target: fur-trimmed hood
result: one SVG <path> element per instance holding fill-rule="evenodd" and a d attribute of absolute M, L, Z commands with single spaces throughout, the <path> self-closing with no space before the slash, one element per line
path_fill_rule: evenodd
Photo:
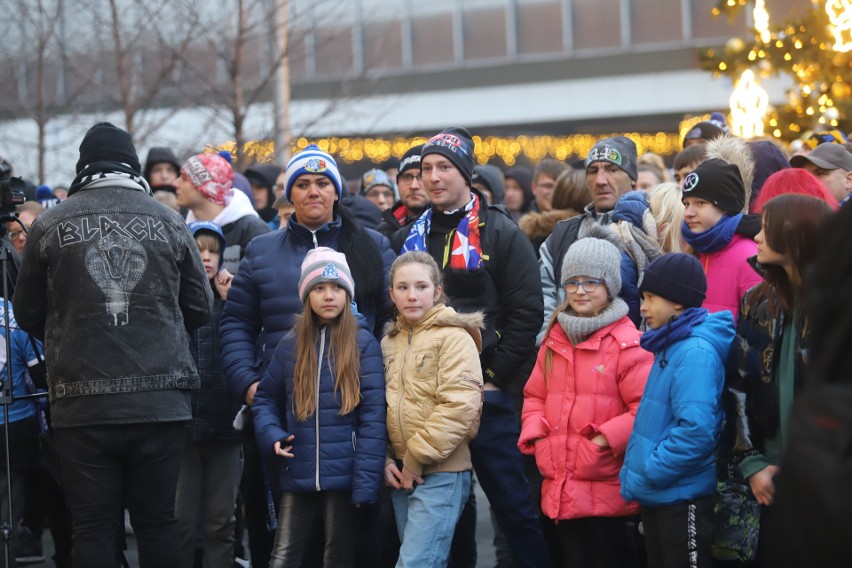
<path fill-rule="evenodd" d="M 519 225 L 521 229 L 531 241 L 538 239 L 543 239 L 551 234 L 557 222 L 574 217 L 583 213 L 570 209 L 554 210 L 546 212 L 537 212 L 531 211 L 520 218 Z"/>
<path fill-rule="evenodd" d="M 458 327 L 464 329 L 471 335 L 480 353 L 482 349 L 482 343 L 481 330 L 485 328 L 483 312 L 459 313 L 452 308 L 444 304 L 437 304 L 413 326 L 400 315 L 394 320 L 389 321 L 385 327 L 385 334 L 392 337 L 402 332 L 408 333 L 414 330 L 428 329 L 432 327 Z"/>
<path fill-rule="evenodd" d="M 729 163 L 736 165 L 740 172 L 745 189 L 745 203 L 742 213 L 747 214 L 749 207 L 755 170 L 755 161 L 750 147 L 746 141 L 732 136 L 721 136 L 707 143 L 706 160 L 717 158 Z"/>

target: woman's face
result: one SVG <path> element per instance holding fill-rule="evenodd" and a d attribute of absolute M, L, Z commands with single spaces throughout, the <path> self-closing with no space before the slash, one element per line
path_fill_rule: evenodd
<path fill-rule="evenodd" d="M 783 254 L 779 253 L 772 248 L 767 241 L 766 237 L 767 225 L 767 218 L 764 216 L 762 220 L 762 226 L 761 230 L 754 238 L 758 251 L 757 260 L 760 264 L 769 265 L 776 265 L 786 267 L 791 266 L 792 260 L 789 254 Z"/>

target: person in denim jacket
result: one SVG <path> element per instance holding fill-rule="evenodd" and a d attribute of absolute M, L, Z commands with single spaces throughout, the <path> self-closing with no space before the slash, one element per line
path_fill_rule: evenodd
<path fill-rule="evenodd" d="M 77 172 L 67 200 L 38 217 L 32 226 L 17 284 L 16 316 L 22 328 L 44 341 L 54 436 L 63 464 L 64 483 L 73 518 L 75 566 L 112 568 L 117 564 L 121 505 L 127 505 L 138 541 L 141 567 L 178 567 L 180 555 L 174 506 L 176 485 L 186 422 L 191 418 L 190 389 L 198 387 L 199 379 L 189 348 L 188 332 L 208 322 L 212 295 L 197 248 L 181 216 L 152 198 L 129 134 L 109 123 L 98 123 L 88 131 L 81 144 Z"/>

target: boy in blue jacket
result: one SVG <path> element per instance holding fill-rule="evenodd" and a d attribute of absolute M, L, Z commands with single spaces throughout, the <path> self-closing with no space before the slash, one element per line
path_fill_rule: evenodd
<path fill-rule="evenodd" d="M 706 294 L 707 281 L 700 263 L 692 256 L 678 253 L 661 256 L 647 266 L 639 289 L 642 295 L 641 311 L 650 329 L 640 340 L 641 347 L 655 354 L 655 361 L 639 406 L 620 476 L 622 497 L 640 502 L 649 565 L 657 568 L 708 567 L 712 565 L 713 508 L 716 479 L 715 451 L 723 419 L 721 401 L 726 357 L 736 333 L 731 312 L 723 311 L 711 314 L 701 306 Z"/>

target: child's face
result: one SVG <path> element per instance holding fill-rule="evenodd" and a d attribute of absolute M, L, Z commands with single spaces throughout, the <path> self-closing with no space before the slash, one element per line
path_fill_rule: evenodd
<path fill-rule="evenodd" d="M 571 276 L 566 280 L 565 287 L 568 305 L 579 317 L 593 317 L 600 313 L 610 302 L 607 288 L 603 280 L 594 278 L 587 276 Z"/>
<path fill-rule="evenodd" d="M 336 282 L 321 282 L 313 287 L 309 294 L 309 299 L 312 311 L 325 323 L 330 323 L 338 317 L 346 307 L 348 302 L 346 289 Z"/>
<path fill-rule="evenodd" d="M 703 233 L 715 226 L 722 218 L 726 214 L 722 210 L 715 205 L 703 199 L 696 197 L 685 197 L 683 200 L 684 208 L 684 219 L 689 229 L 695 233 Z"/>
<path fill-rule="evenodd" d="M 394 273 L 390 293 L 392 301 L 401 315 L 409 322 L 415 322 L 421 319 L 435 304 L 441 293 L 441 288 L 435 286 L 427 266 L 420 263 L 408 263 L 398 267 Z"/>
<path fill-rule="evenodd" d="M 199 250 L 200 254 L 208 279 L 212 279 L 218 273 L 221 254 L 217 252 L 213 252 L 205 247 Z"/>
<path fill-rule="evenodd" d="M 662 297 L 646 291 L 642 292 L 642 301 L 640 309 L 641 314 L 645 317 L 647 324 L 653 329 L 658 329 L 669 323 L 672 317 L 683 312 L 684 308 L 682 305 L 676 304 Z"/>

